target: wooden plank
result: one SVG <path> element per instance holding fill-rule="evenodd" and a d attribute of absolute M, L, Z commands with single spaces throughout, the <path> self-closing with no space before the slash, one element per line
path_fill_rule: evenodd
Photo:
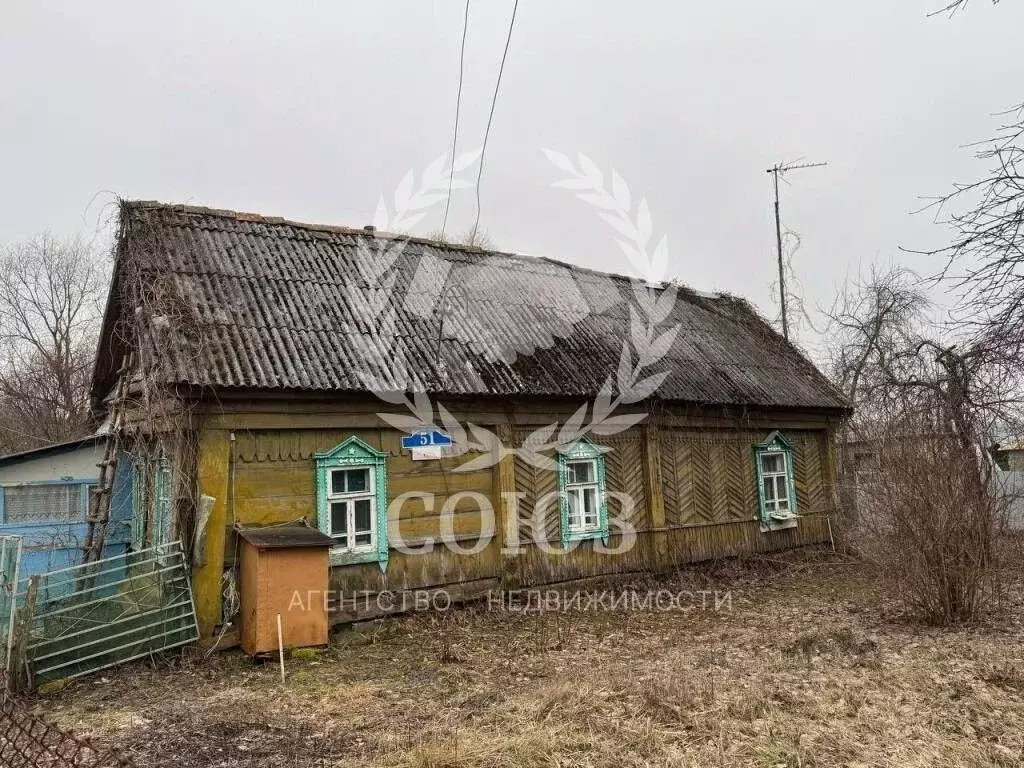
<path fill-rule="evenodd" d="M 480 553 L 468 556 L 437 546 L 430 554 L 414 555 L 393 551 L 384 575 L 376 563 L 332 569 L 332 585 L 352 590 L 402 590 L 431 589 L 494 578 L 511 587 L 525 587 L 618 573 L 649 570 L 697 558 L 792 545 L 816 536 L 814 523 L 801 521 L 799 533 L 758 534 L 751 445 L 769 433 L 752 422 L 737 430 L 725 419 L 709 419 L 717 427 L 704 429 L 692 417 L 670 427 L 645 426 L 595 441 L 612 449 L 605 455 L 609 489 L 629 494 L 639 501 L 631 521 L 642 529 L 632 550 L 619 555 L 601 554 L 588 542 L 569 553 L 561 553 L 558 505 L 554 500 L 538 523 L 537 537 L 554 545 L 552 553 L 533 543 L 532 517 L 538 499 L 556 494 L 557 474 L 510 455 L 485 471 L 470 473 L 453 472 L 460 459 L 414 462 L 400 447 L 401 432 L 380 426 L 357 428 L 339 416 L 336 426 L 322 419 L 312 428 L 295 428 L 303 421 L 280 420 L 288 426 L 235 432 L 241 460 L 236 471 L 236 512 L 240 521 L 266 523 L 315 516 L 314 453 L 330 449 L 354 433 L 388 454 L 388 500 L 408 491 L 434 493 L 436 505 L 432 511 L 417 499 L 407 501 L 399 515 L 402 537 L 414 541 L 436 541 L 441 535 L 439 509 L 457 491 L 475 491 L 493 502 L 498 533 Z M 468 547 L 477 541 L 481 521 L 475 500 L 463 499 L 457 507 L 453 533 L 461 546 Z M 531 423 L 516 422 L 513 412 L 500 421 L 473 420 L 495 429 L 503 443 L 517 445 L 535 430 Z M 827 434 L 822 428 L 804 432 L 784 424 L 786 434 L 823 447 Z M 798 474 L 805 496 L 809 486 L 806 478 L 816 473 L 823 488 L 825 467 L 814 470 L 803 460 Z M 501 556 L 502 544 L 517 534 L 525 549 L 519 556 Z M 200 476 L 204 482 L 227 482 L 203 469 L 204 453 L 200 453 Z M 501 495 L 508 492 L 523 494 L 517 512 Z M 212 520 L 210 530 L 224 532 L 229 526 L 226 516 L 219 526 Z M 614 502 L 608 512 L 617 518 L 624 514 Z M 208 492 L 218 500 L 227 493 Z"/>
<path fill-rule="evenodd" d="M 388 494 L 391 499 L 408 492 L 419 492 L 433 494 L 442 499 L 457 493 L 469 491 L 480 493 L 489 498 L 492 488 L 491 472 L 459 473 L 440 473 L 433 475 L 405 475 L 400 472 L 388 471 Z"/>
<path fill-rule="evenodd" d="M 347 428 L 352 429 L 379 429 L 387 426 L 376 414 L 382 412 L 402 413 L 402 409 L 383 402 L 371 395 L 325 395 L 321 393 L 281 393 L 275 397 L 268 393 L 239 398 L 224 392 L 215 402 L 199 404 L 206 411 L 210 428 L 227 429 Z M 662 404 L 668 422 L 678 426 L 724 429 L 734 431 L 746 429 L 825 429 L 831 427 L 836 417 L 834 412 L 826 411 L 732 407 L 703 408 L 684 404 Z M 489 398 L 464 400 L 441 398 L 445 405 L 461 423 L 527 425 L 537 427 L 556 422 L 564 423 L 583 401 L 578 399 L 529 399 Z M 641 408 L 623 409 L 619 413 L 642 412 Z"/>
<path fill-rule="evenodd" d="M 7 685 L 10 691 L 17 693 L 30 689 L 32 685 L 31 673 L 28 656 L 28 648 L 31 632 L 34 622 L 40 579 L 40 575 L 33 575 L 29 577 L 26 596 L 21 606 L 17 606 L 17 601 L 12 599 L 12 609 L 15 613 L 14 635 L 10 647 L 7 663 Z"/>
<path fill-rule="evenodd" d="M 401 517 L 397 519 L 389 519 L 389 533 L 392 543 L 397 540 L 394 535 L 396 530 L 407 541 L 431 539 L 438 541 L 449 535 L 461 537 L 478 536 L 482 533 L 488 533 L 494 538 L 498 534 L 492 527 L 488 532 L 485 526 L 485 519 L 478 510 L 456 512 L 449 515 L 420 516 L 413 518 Z"/>
<path fill-rule="evenodd" d="M 197 620 L 201 637 L 209 636 L 220 621 L 221 607 L 221 577 L 227 540 L 228 512 L 227 508 L 230 456 L 230 433 L 223 431 L 206 429 L 201 432 L 198 447 L 197 481 L 198 494 L 212 497 L 214 501 L 208 524 L 205 563 L 193 571 L 193 586 Z"/>
<path fill-rule="evenodd" d="M 504 588 L 515 588 L 520 582 L 518 546 L 519 546 L 519 532 L 518 507 L 513 496 L 516 492 L 516 465 L 514 455 L 510 454 L 501 458 L 494 466 L 493 487 L 496 500 L 497 517 L 496 524 L 499 535 L 496 545 L 503 551 L 501 566 L 501 583 Z M 502 445 L 511 445 L 513 440 L 512 430 L 505 424 L 499 424 L 497 433 Z"/>
<path fill-rule="evenodd" d="M 660 452 L 659 429 L 657 424 L 649 421 L 644 426 L 643 432 L 644 440 L 643 463 L 643 485 L 649 510 L 651 525 L 656 529 L 663 529 L 666 523 L 665 501 L 663 495 L 664 480 L 661 472 L 662 468 Z M 665 534 L 658 532 L 654 538 L 654 552 L 657 567 L 666 564 L 668 542 Z"/>

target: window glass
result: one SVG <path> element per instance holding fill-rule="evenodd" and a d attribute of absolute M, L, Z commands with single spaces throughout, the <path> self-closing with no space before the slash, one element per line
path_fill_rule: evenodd
<path fill-rule="evenodd" d="M 363 531 L 370 531 L 372 526 L 371 507 L 371 503 L 369 499 L 360 499 L 355 502 L 355 523 L 354 528 L 357 533 Z"/>
<path fill-rule="evenodd" d="M 776 502 L 779 508 L 788 509 L 789 503 L 789 497 L 787 485 L 787 477 L 783 475 L 775 478 L 776 484 Z"/>
<path fill-rule="evenodd" d="M 761 459 L 763 473 L 776 473 L 785 471 L 785 462 L 782 454 L 762 454 Z"/>
<path fill-rule="evenodd" d="M 774 450 L 757 453 L 757 465 L 763 505 L 761 510 L 763 515 L 772 515 L 778 513 L 789 513 L 793 511 L 791 500 L 791 484 L 789 472 L 790 455 L 787 451 Z"/>
<path fill-rule="evenodd" d="M 369 547 L 373 544 L 375 529 L 371 485 L 371 470 L 367 467 L 335 469 L 330 472 L 330 495 L 347 497 L 329 504 L 331 534 L 335 538 L 336 546 L 352 550 Z"/>
<path fill-rule="evenodd" d="M 317 515 L 319 527 L 334 538 L 334 545 L 330 551 L 329 562 L 333 566 L 377 561 L 384 570 L 388 562 L 388 532 L 384 518 L 386 511 L 386 456 L 353 435 L 327 453 L 316 453 Z"/>
<path fill-rule="evenodd" d="M 558 481 L 560 498 L 561 536 L 563 545 L 576 540 L 608 537 L 609 529 L 605 504 L 605 460 L 603 454 L 605 450 L 583 439 L 564 452 L 559 451 L 558 462 Z"/>
<path fill-rule="evenodd" d="M 80 483 L 9 486 L 2 489 L 4 497 L 4 522 L 10 524 L 29 524 L 53 522 L 71 522 L 85 518 L 86 511 L 83 507 Z"/>
<path fill-rule="evenodd" d="M 576 484 L 591 483 L 595 481 L 594 474 L 594 462 L 588 461 L 583 462 L 569 462 L 567 465 L 567 482 L 570 484 Z"/>
<path fill-rule="evenodd" d="M 330 505 L 331 515 L 331 535 L 346 534 L 348 529 L 347 523 L 348 513 L 348 502 L 335 502 Z"/>
<path fill-rule="evenodd" d="M 369 483 L 368 479 L 369 473 L 369 468 L 361 468 L 359 469 L 351 469 L 346 472 L 347 480 L 347 492 L 353 493 L 356 492 L 364 492 L 368 490 Z"/>
<path fill-rule="evenodd" d="M 369 468 L 360 468 L 356 469 L 340 469 L 331 471 L 331 495 L 366 492 L 369 487 Z"/>
<path fill-rule="evenodd" d="M 568 462 L 566 468 L 566 482 L 570 487 L 565 490 L 568 506 L 567 525 L 573 531 L 594 530 L 599 526 L 598 508 L 599 504 L 599 492 L 595 469 L 595 461 L 583 461 L 581 462 Z"/>
<path fill-rule="evenodd" d="M 581 489 L 569 489 L 567 492 L 568 508 L 568 526 L 572 529 L 578 529 L 581 525 L 581 510 L 582 506 L 580 498 Z"/>
<path fill-rule="evenodd" d="M 585 488 L 583 491 L 583 503 L 584 525 L 589 527 L 597 524 L 597 488 Z"/>

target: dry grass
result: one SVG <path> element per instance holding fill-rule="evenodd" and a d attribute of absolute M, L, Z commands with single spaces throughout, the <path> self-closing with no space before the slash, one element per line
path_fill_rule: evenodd
<path fill-rule="evenodd" d="M 682 571 L 654 588 L 732 590 L 731 611 L 573 613 L 524 616 L 467 609 L 443 617 L 420 615 L 336 634 L 330 647 L 314 658 L 292 659 L 288 684 L 281 686 L 275 666 L 255 664 L 236 652 L 219 654 L 205 665 L 188 659 L 158 666 L 138 665 L 80 682 L 39 703 L 53 717 L 134 751 L 141 765 L 208 766 L 392 766 L 396 768 L 480 768 L 495 766 L 1019 766 L 1024 745 L 1024 607 L 1018 604 L 989 624 L 953 629 L 921 628 L 898 618 L 898 604 L 881 594 L 882 581 L 858 564 L 832 557 L 803 556 Z"/>

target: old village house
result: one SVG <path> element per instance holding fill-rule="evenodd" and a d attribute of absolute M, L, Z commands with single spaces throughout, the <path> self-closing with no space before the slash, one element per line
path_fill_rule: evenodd
<path fill-rule="evenodd" d="M 114 275 L 93 384 L 93 407 L 99 420 L 119 412 L 117 440 L 135 472 L 135 546 L 179 537 L 191 553 L 199 628 L 208 636 L 226 619 L 223 598 L 237 559 L 238 529 L 304 519 L 332 537 L 330 584 L 344 593 L 441 589 L 469 599 L 493 589 L 560 583 L 608 574 L 658 570 L 707 558 L 826 541 L 834 502 L 833 436 L 848 407 L 816 369 L 739 298 L 643 284 L 554 261 L 347 228 L 308 225 L 256 215 L 148 202 L 123 203 Z M 453 440 L 454 446 L 403 447 L 403 439 L 425 427 Z M 338 608 L 331 619 L 349 621 L 361 612 Z M 629 547 L 616 547 L 626 530 L 636 533 Z"/>

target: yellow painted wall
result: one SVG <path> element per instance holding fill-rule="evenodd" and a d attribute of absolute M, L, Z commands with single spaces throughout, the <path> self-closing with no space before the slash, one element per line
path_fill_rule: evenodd
<path fill-rule="evenodd" d="M 207 534 L 207 563 L 193 577 L 202 634 L 209 635 L 220 618 L 221 571 L 235 558 L 232 524 L 260 525 L 316 518 L 315 453 L 327 451 L 354 435 L 387 454 L 388 501 L 409 490 L 435 494 L 438 504 L 431 512 L 418 500 L 408 501 L 388 528 L 408 541 L 436 542 L 431 555 L 411 555 L 392 550 L 385 574 L 376 563 L 333 568 L 330 586 L 344 594 L 418 591 L 447 587 L 468 598 L 499 587 L 525 587 L 617 573 L 656 570 L 700 559 L 827 540 L 826 528 L 816 520 L 833 510 L 829 440 L 833 423 L 817 415 L 747 417 L 742 425 L 670 411 L 657 425 L 644 424 L 612 437 L 592 439 L 612 449 L 606 456 L 608 490 L 628 493 L 638 501 L 627 521 L 639 532 L 635 546 L 627 554 L 611 555 L 595 552 L 593 542 L 582 542 L 568 555 L 551 555 L 525 540 L 532 534 L 525 524 L 532 500 L 557 487 L 554 471 L 536 469 L 518 459 L 479 471 L 459 474 L 453 470 L 468 457 L 414 462 L 400 446 L 401 433 L 386 426 L 366 407 L 322 405 L 319 414 L 308 403 L 282 403 L 223 407 L 208 416 L 200 439 L 199 492 L 216 498 Z M 799 512 L 810 515 L 795 532 L 758 533 L 751 446 L 777 427 L 793 440 Z M 441 544 L 441 506 L 449 496 L 469 490 L 492 499 L 499 534 L 476 555 L 454 553 Z M 478 408 L 455 413 L 462 422 L 489 423 L 518 445 L 539 425 L 569 416 L 576 404 L 524 413 L 490 413 Z M 459 546 L 474 546 L 483 522 L 474 502 L 466 498 L 457 506 L 453 524 Z M 497 489 L 511 487 L 525 496 L 517 520 L 504 520 Z M 517 556 L 501 555 L 502 539 L 518 530 L 525 547 Z M 558 547 L 557 507 L 544 525 L 547 539 Z M 334 621 L 373 616 L 372 610 L 337 610 Z M 628 517 L 612 502 L 610 516 Z"/>
<path fill-rule="evenodd" d="M 223 430 L 206 430 L 201 433 L 198 446 L 197 482 L 199 495 L 209 495 L 215 499 L 207 528 L 205 554 L 205 563 L 193 571 L 193 588 L 199 629 L 202 636 L 209 636 L 220 620 L 221 600 L 221 577 L 224 562 L 225 534 L 228 523 L 228 500 L 230 440 L 230 432 Z"/>

